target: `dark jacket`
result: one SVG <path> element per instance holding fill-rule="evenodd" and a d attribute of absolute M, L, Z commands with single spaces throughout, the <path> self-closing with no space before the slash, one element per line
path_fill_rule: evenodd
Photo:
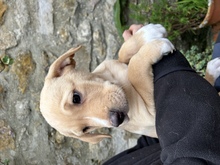
<path fill-rule="evenodd" d="M 154 76 L 154 90 L 156 110 L 156 126 L 159 142 L 158 140 L 143 136 L 138 141 L 137 146 L 113 157 L 103 165 L 111 164 L 130 165 L 152 164 L 193 165 L 213 164 L 220 165 L 220 98 L 216 90 L 206 80 L 201 77 L 192 69 L 187 61 L 179 51 L 177 51 L 162 58 L 163 59 L 153 66 Z"/>

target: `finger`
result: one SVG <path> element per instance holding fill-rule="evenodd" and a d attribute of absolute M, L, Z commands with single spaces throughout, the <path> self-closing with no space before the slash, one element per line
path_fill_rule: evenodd
<path fill-rule="evenodd" d="M 132 32 L 129 30 L 125 30 L 122 35 L 122 36 L 124 40 L 125 41 L 129 39 L 132 35 Z"/>
<path fill-rule="evenodd" d="M 135 33 L 142 27 L 144 26 L 141 24 L 132 24 L 129 29 L 133 35 Z"/>

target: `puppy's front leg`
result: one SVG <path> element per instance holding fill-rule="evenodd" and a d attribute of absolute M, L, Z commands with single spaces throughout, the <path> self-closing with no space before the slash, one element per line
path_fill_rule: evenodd
<path fill-rule="evenodd" d="M 136 90 L 140 95 L 144 101 L 147 109 L 152 116 L 155 116 L 154 94 L 153 78 L 152 65 L 159 61 L 162 57 L 164 55 L 166 55 L 174 50 L 173 46 L 169 40 L 164 38 L 160 38 L 162 39 L 156 39 L 143 45 L 140 49 L 130 60 L 128 67 L 128 76 L 129 80 Z"/>
<path fill-rule="evenodd" d="M 162 25 L 158 24 L 148 24 L 136 31 L 132 31 L 133 33 L 133 35 L 128 39 L 124 42 L 120 50 L 119 51 L 119 60 L 120 62 L 128 64 L 130 60 L 140 49 L 143 45 L 155 39 L 163 38 L 167 36 L 167 34 L 166 30 Z M 131 26 L 132 29 L 134 29 L 134 27 Z M 135 25 L 139 27 L 141 26 Z"/>

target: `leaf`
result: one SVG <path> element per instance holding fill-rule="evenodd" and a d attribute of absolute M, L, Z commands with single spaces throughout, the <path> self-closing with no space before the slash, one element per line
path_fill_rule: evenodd
<path fill-rule="evenodd" d="M 5 56 L 1 58 L 2 63 L 6 65 L 10 65 L 13 64 L 13 59 L 6 55 Z"/>

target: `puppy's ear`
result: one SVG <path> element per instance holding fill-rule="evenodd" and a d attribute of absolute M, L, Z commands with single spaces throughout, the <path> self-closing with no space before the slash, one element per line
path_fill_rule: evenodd
<path fill-rule="evenodd" d="M 61 76 L 67 68 L 70 69 L 74 69 L 75 67 L 75 60 L 73 59 L 74 55 L 81 47 L 81 46 L 76 47 L 78 48 L 72 48 L 62 55 L 50 66 L 49 71 L 46 77 L 47 79 L 51 79 L 52 78 Z"/>
<path fill-rule="evenodd" d="M 99 142 L 105 138 L 111 138 L 111 136 L 106 134 L 88 134 L 90 133 L 86 134 L 80 137 L 76 137 L 79 139 L 83 141 L 88 142 L 94 144 L 95 144 Z"/>

